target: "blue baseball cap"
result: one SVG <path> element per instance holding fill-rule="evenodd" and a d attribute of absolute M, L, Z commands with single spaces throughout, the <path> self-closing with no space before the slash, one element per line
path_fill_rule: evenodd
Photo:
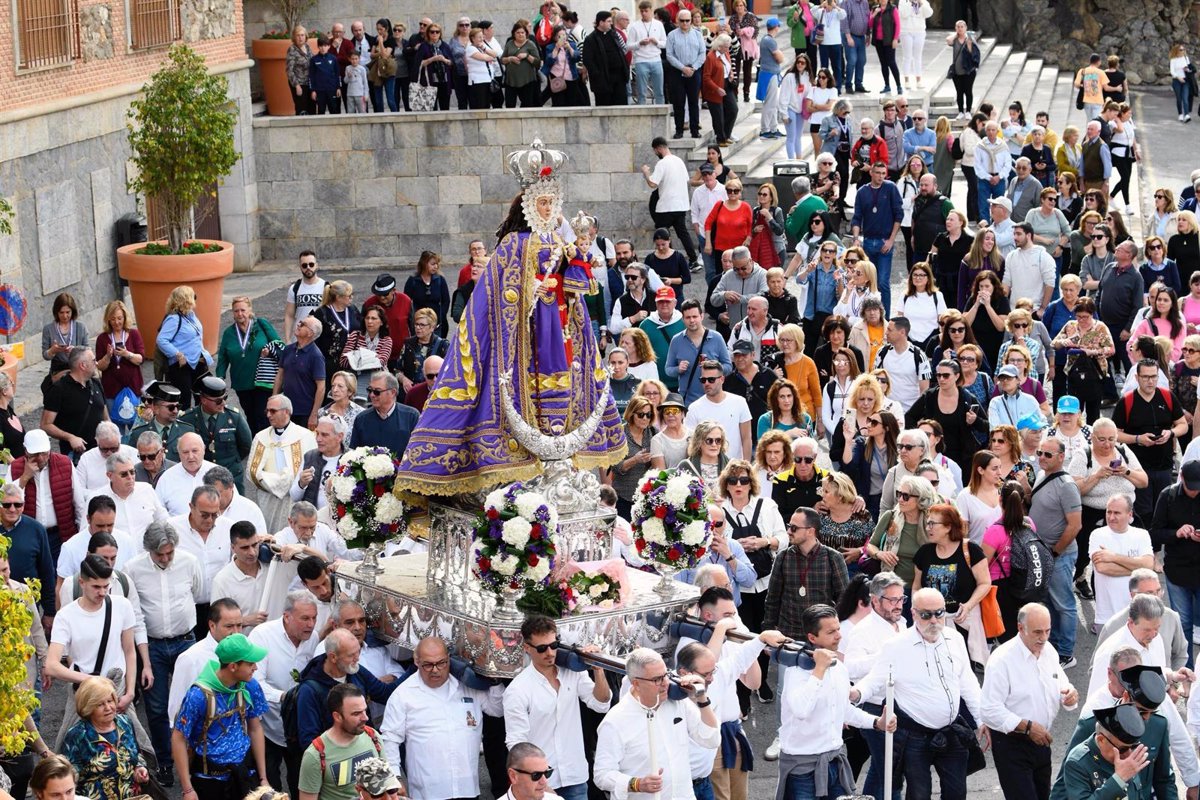
<path fill-rule="evenodd" d="M 1069 395 L 1064 395 L 1058 399 L 1056 409 L 1058 413 L 1080 413 L 1081 409 L 1080 401 L 1077 397 Z"/>
<path fill-rule="evenodd" d="M 781 21 L 776 17 L 772 16 L 767 19 L 765 23 L 767 30 L 771 29 L 781 27 Z"/>
<path fill-rule="evenodd" d="M 1016 426 L 1018 431 L 1033 430 L 1041 430 L 1046 427 L 1046 423 L 1041 414 L 1037 412 L 1033 412 L 1019 419 Z"/>

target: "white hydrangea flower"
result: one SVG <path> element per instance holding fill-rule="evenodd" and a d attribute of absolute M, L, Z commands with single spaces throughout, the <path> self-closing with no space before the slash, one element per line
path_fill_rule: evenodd
<path fill-rule="evenodd" d="M 546 530 L 552 538 L 558 531 L 558 515 L 556 509 L 552 506 L 548 504 L 548 521 L 546 524 Z"/>
<path fill-rule="evenodd" d="M 356 538 L 359 531 L 358 525 L 351 515 L 347 515 L 340 520 L 337 525 L 337 531 L 344 539 L 349 540 Z"/>
<path fill-rule="evenodd" d="M 688 477 L 679 475 L 669 478 L 664 491 L 664 497 L 668 503 L 676 507 L 682 506 L 689 496 L 691 491 L 690 481 Z"/>
<path fill-rule="evenodd" d="M 702 519 L 687 524 L 683 530 L 681 536 L 683 543 L 693 547 L 702 544 L 705 537 L 705 523 Z"/>
<path fill-rule="evenodd" d="M 527 568 L 524 575 L 528 579 L 536 582 L 544 580 L 549 574 L 549 559 L 545 558 L 540 558 L 538 564 L 532 567 Z"/>
<path fill-rule="evenodd" d="M 492 565 L 495 570 L 502 575 L 509 576 L 513 575 L 519 563 L 516 557 L 506 555 L 502 555 L 492 561 Z"/>
<path fill-rule="evenodd" d="M 391 458 L 381 454 L 374 454 L 366 457 L 363 461 L 363 470 L 367 478 L 376 480 L 390 476 L 394 473 L 394 466 Z"/>
<path fill-rule="evenodd" d="M 503 523 L 502 539 L 511 546 L 517 549 L 524 549 L 528 543 L 532 529 L 530 523 L 526 520 L 520 517 L 515 517 Z"/>
<path fill-rule="evenodd" d="M 404 508 L 403 503 L 392 494 L 388 493 L 378 499 L 375 515 L 375 521 L 380 524 L 387 524 L 395 522 L 401 518 Z"/>
<path fill-rule="evenodd" d="M 518 495 L 515 502 L 516 508 L 521 517 L 529 521 L 533 521 L 535 513 L 539 507 L 546 504 L 546 499 L 541 493 L 535 492 L 527 492 L 522 494 Z"/>
<path fill-rule="evenodd" d="M 661 520 L 655 517 L 651 517 L 642 524 L 642 536 L 648 542 L 662 544 L 666 544 L 666 532 Z"/>
<path fill-rule="evenodd" d="M 484 504 L 485 511 L 493 509 L 499 510 L 503 508 L 505 504 L 505 490 L 503 487 L 494 490 L 486 496 Z"/>
<path fill-rule="evenodd" d="M 348 476 L 340 476 L 332 479 L 334 493 L 336 498 L 343 502 L 350 502 L 354 491 L 357 487 L 358 483 L 355 478 Z"/>

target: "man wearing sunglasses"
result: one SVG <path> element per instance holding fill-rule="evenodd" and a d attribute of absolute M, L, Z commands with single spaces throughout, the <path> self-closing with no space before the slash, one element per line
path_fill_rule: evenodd
<path fill-rule="evenodd" d="M 768 588 L 762 625 L 764 629 L 778 629 L 791 638 L 802 640 L 805 634 L 802 618 L 804 610 L 814 605 L 834 603 L 848 585 L 849 579 L 845 560 L 839 551 L 820 543 L 817 538 L 822 518 L 814 508 L 802 507 L 794 512 L 786 526 L 790 546 L 780 553 L 773 568 Z"/>
<path fill-rule="evenodd" d="M 547 797 L 551 798 L 564 797 L 561 793 L 549 792 L 550 781 L 557 770 L 549 765 L 545 752 L 534 744 L 527 742 L 520 742 L 510 747 L 506 765 L 510 786 L 508 791 L 501 800 L 542 800 Z"/>
<path fill-rule="evenodd" d="M 108 484 L 86 495 L 85 504 L 88 509 L 92 509 L 92 502 L 97 496 L 106 495 L 115 505 L 115 527 L 132 538 L 134 542 L 140 541 L 148 525 L 154 521 L 164 521 L 170 516 L 149 484 L 140 483 L 135 480 L 135 460 L 120 452 L 109 458 Z M 129 556 L 136 554 L 137 548 Z M 74 567 L 79 567 L 76 560 Z"/>
<path fill-rule="evenodd" d="M 161 381 L 155 381 L 146 386 L 142 393 L 143 402 L 149 400 L 152 416 L 149 421 L 133 427 L 125 440 L 126 444 L 136 445 L 142 434 L 148 431 L 158 434 L 162 444 L 168 452 L 175 453 L 179 438 L 185 433 L 194 430 L 191 426 L 179 420 L 181 393 L 178 388 Z"/>
<path fill-rule="evenodd" d="M 106 460 L 118 451 L 131 457 L 136 464 L 137 451 L 133 446 L 122 443 L 120 429 L 113 422 L 106 420 L 97 424 L 95 435 L 97 446 L 84 452 L 75 464 L 76 477 L 80 480 L 84 493 L 107 486 L 106 469 Z"/>
<path fill-rule="evenodd" d="M 1121 797 L 1136 800 L 1153 797 L 1172 798 L 1177 797 L 1173 773 L 1168 762 L 1164 768 L 1154 763 L 1150 749 L 1142 742 L 1147 733 L 1147 726 L 1134 705 L 1126 703 L 1113 707 L 1099 710 L 1094 721 L 1095 733 L 1071 749 L 1056 779 L 1052 796 L 1075 800 L 1084 798 Z"/>
<path fill-rule="evenodd" d="M 227 405 L 227 386 L 224 380 L 212 375 L 206 375 L 197 380 L 193 388 L 198 397 L 198 403 L 181 416 L 180 421 L 190 425 L 204 441 L 206 448 L 206 460 L 227 468 L 234 477 L 235 485 L 239 493 L 244 493 L 243 479 L 245 459 L 249 456 L 252 444 L 252 433 L 245 416 L 238 408 Z"/>
<path fill-rule="evenodd" d="M 381 446 L 389 448 L 398 457 L 404 453 L 413 430 L 418 422 L 419 415 L 415 408 L 398 403 L 399 383 L 395 376 L 385 370 L 372 374 L 367 391 L 368 399 L 372 410 L 358 415 L 354 421 L 349 443 L 350 448 L 365 446 Z"/>
<path fill-rule="evenodd" d="M 510 750 L 509 774 L 514 787 L 518 790 L 536 782 L 565 800 L 586 800 L 589 769 L 585 751 L 579 702 L 602 716 L 608 711 L 611 700 L 611 690 L 602 667 L 595 667 L 590 671 L 577 671 L 558 666 L 557 657 L 560 645 L 556 623 L 547 616 L 528 617 L 521 627 L 524 649 L 531 662 L 513 680 L 504 693 L 505 740 Z M 519 780 L 513 776 L 511 755 L 521 746 L 536 746 L 544 764 L 549 759 L 556 767 L 542 776 L 545 780 Z M 590 645 L 580 649 L 584 652 L 597 652 L 597 647 Z M 525 779 L 533 776 L 518 771 Z"/>
<path fill-rule="evenodd" d="M 730 460 L 740 459 L 753 452 L 751 441 L 751 416 L 746 399 L 724 391 L 724 374 L 722 364 L 714 360 L 706 360 L 700 365 L 699 380 L 704 394 L 690 403 L 685 422 L 692 430 L 700 422 L 706 420 L 716 422 L 726 432 L 727 448 L 726 453 Z"/>
<path fill-rule="evenodd" d="M 969 749 L 978 746 L 964 737 L 973 730 L 984 749 L 990 744 L 987 728 L 981 724 L 981 688 L 972 669 L 963 636 L 946 623 L 945 599 L 937 589 L 925 588 L 912 593 L 913 627 L 887 640 L 869 674 L 851 690 L 851 700 L 882 702 L 889 676 L 894 680 L 895 707 L 898 723 L 895 746 L 900 753 L 907 790 L 910 797 L 932 797 L 931 768 L 937 767 L 943 800 L 965 800 Z"/>

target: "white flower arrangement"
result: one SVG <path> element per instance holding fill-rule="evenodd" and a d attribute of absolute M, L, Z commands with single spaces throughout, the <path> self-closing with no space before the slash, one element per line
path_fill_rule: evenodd
<path fill-rule="evenodd" d="M 512 547 L 519 550 L 524 548 L 528 542 L 532 531 L 532 527 L 529 521 L 522 517 L 515 517 L 504 522 L 502 537 L 503 541 Z"/>
<path fill-rule="evenodd" d="M 380 454 L 366 456 L 362 462 L 363 471 L 367 478 L 375 480 L 393 475 L 395 471 L 392 459 L 388 456 Z"/>

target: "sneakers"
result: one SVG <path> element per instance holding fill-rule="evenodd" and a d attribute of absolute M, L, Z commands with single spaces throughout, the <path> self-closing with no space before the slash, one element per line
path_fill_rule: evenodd
<path fill-rule="evenodd" d="M 763 754 L 766 761 L 775 761 L 779 759 L 781 748 L 780 736 L 776 736 Z"/>
<path fill-rule="evenodd" d="M 697 259 L 691 266 L 691 273 L 698 273 L 704 271 L 704 264 L 701 259 Z"/>
<path fill-rule="evenodd" d="M 1060 657 L 1060 667 L 1065 670 L 1075 668 L 1078 664 L 1077 658 L 1070 656 L 1065 658 Z"/>
<path fill-rule="evenodd" d="M 1186 123 L 1189 123 L 1192 117 L 1190 113 L 1186 114 L 1185 113 L 1184 120 L 1182 120 Z"/>
<path fill-rule="evenodd" d="M 1178 120 L 1181 122 L 1185 121 L 1184 120 L 1184 114 L 1179 114 L 1178 116 Z"/>
<path fill-rule="evenodd" d="M 1086 579 L 1076 580 L 1074 584 L 1075 591 L 1082 599 L 1089 600 L 1095 600 L 1095 595 L 1089 583 Z"/>
<path fill-rule="evenodd" d="M 775 694 L 769 685 L 765 681 L 755 693 L 759 701 L 764 704 L 770 704 L 774 702 L 775 698 Z"/>

